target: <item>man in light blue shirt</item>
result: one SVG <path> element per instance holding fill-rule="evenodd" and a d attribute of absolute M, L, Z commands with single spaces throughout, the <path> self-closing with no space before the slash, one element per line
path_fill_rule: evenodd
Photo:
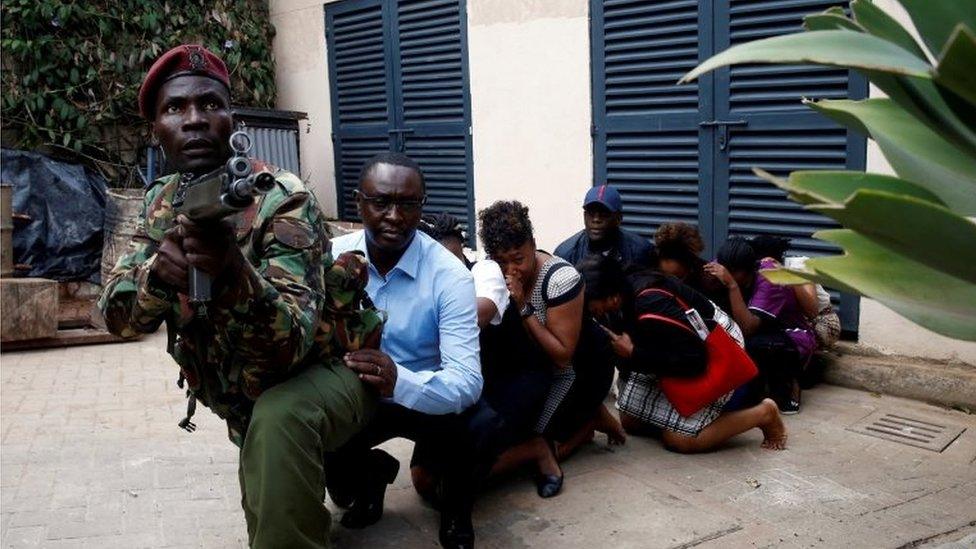
<path fill-rule="evenodd" d="M 370 262 L 367 292 L 377 308 L 388 314 L 379 350 L 363 349 L 345 356 L 346 364 L 382 398 L 372 423 L 328 460 L 327 482 L 331 499 L 341 506 L 351 506 L 340 522 L 348 528 L 363 528 L 381 519 L 386 485 L 394 481 L 400 465 L 394 457 L 373 447 L 393 437 L 404 437 L 434 448 L 445 466 L 440 541 L 444 547 L 473 547 L 473 536 L 470 515 L 476 484 L 475 462 L 498 417 L 480 398 L 483 382 L 480 365 L 476 301 L 473 278 L 463 264 L 440 244 L 417 230 L 426 196 L 423 175 L 417 163 L 399 153 L 383 153 L 366 161 L 355 196 L 365 229 L 333 240 L 332 254 L 359 250 Z"/>
<path fill-rule="evenodd" d="M 475 290 L 472 275 L 462 264 L 442 246 L 422 232 L 416 232 L 396 265 L 384 275 L 379 272 L 371 257 L 365 230 L 332 240 L 333 255 L 348 251 L 361 251 L 371 260 L 367 292 L 377 308 L 387 314 L 380 349 L 391 358 L 396 367 L 396 378 L 391 401 L 404 407 L 428 414 L 460 413 L 477 401 L 482 388 Z"/>

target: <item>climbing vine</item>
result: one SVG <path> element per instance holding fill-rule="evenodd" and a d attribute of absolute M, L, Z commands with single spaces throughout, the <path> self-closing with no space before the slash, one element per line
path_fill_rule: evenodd
<path fill-rule="evenodd" d="M 137 88 L 152 62 L 167 49 L 182 43 L 202 43 L 225 59 L 231 74 L 233 104 L 255 107 L 273 107 L 276 94 L 272 45 L 274 34 L 266 0 L 221 0 L 202 2 L 139 0 L 4 0 L 0 9 L 4 23 L 0 31 L 2 103 L 2 146 L 77 156 L 98 169 L 116 186 L 138 186 L 137 172 L 133 169 L 148 141 L 147 123 L 138 115 Z"/>

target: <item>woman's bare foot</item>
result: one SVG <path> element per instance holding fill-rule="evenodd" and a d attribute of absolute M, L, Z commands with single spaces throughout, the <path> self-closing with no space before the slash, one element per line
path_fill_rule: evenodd
<path fill-rule="evenodd" d="M 764 423 L 759 426 L 764 435 L 764 439 L 761 445 L 762 448 L 774 450 L 781 450 L 785 449 L 788 436 L 786 428 L 783 422 L 776 403 L 772 399 L 766 398 L 759 405 L 766 407 L 768 418 Z"/>
<path fill-rule="evenodd" d="M 594 428 L 598 431 L 608 436 L 608 444 L 613 445 L 622 445 L 626 443 L 626 432 L 621 423 L 605 406 L 601 404 L 596 417 Z"/>

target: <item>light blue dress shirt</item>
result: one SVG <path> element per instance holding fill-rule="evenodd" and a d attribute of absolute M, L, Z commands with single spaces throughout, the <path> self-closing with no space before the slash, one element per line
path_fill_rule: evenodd
<path fill-rule="evenodd" d="M 477 401 L 483 385 L 480 363 L 480 349 L 476 299 L 473 277 L 461 262 L 441 245 L 424 233 L 418 231 L 395 267 L 382 277 L 370 261 L 367 292 L 377 308 L 386 312 L 388 318 L 382 333 L 381 348 L 397 364 L 397 378 L 392 401 L 407 408 L 430 414 L 459 413 Z M 358 250 L 368 255 L 365 233 L 361 230 L 332 240 L 332 252 L 335 257 L 345 251 Z"/>

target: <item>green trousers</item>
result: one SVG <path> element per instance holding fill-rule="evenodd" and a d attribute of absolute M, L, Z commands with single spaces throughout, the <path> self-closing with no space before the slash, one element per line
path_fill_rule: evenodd
<path fill-rule="evenodd" d="M 313 365 L 301 374 L 266 391 L 256 401 L 240 455 L 239 475 L 250 544 L 251 548 L 325 548 L 329 546 L 330 515 L 324 504 L 326 472 L 323 465 L 323 452 L 335 450 L 366 425 L 375 410 L 376 402 L 355 374 L 343 365 L 329 366 Z"/>

